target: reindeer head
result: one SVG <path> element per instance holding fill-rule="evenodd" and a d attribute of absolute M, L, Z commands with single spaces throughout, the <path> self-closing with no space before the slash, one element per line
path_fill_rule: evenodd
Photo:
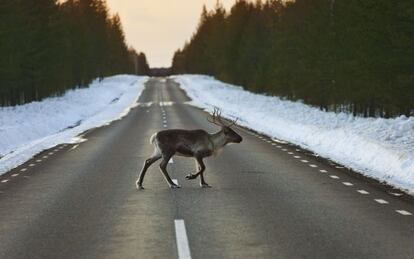
<path fill-rule="evenodd" d="M 209 122 L 221 127 L 222 131 L 226 137 L 227 139 L 226 143 L 239 143 L 243 140 L 241 136 L 234 131 L 231 127 L 236 124 L 237 120 L 231 121 L 230 124 L 226 124 L 222 119 L 220 110 L 219 109 L 215 107 L 212 115 L 208 118 L 207 119 Z"/>

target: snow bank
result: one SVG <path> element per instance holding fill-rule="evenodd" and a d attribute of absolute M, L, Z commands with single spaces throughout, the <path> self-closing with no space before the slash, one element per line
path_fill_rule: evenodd
<path fill-rule="evenodd" d="M 143 89 L 147 77 L 120 75 L 93 82 L 88 88 L 70 90 L 61 97 L 48 98 L 40 102 L 35 102 L 19 106 L 0 108 L 0 175 L 32 158 L 35 154 L 62 143 L 73 143 L 80 140 L 74 137 L 89 129 L 101 126 L 126 115 L 135 104 Z"/>
<path fill-rule="evenodd" d="M 241 88 L 220 82 L 211 77 L 195 75 L 173 76 L 192 100 L 193 105 L 211 110 L 214 105 L 221 108 L 223 116 L 231 118 L 238 117 L 240 124 L 273 137 L 294 143 L 332 160 L 369 176 L 410 192 L 414 193 L 414 117 L 408 117 L 403 116 L 393 119 L 369 118 L 362 118 L 343 113 L 324 112 L 301 103 L 282 100 L 277 97 L 272 97 L 256 94 L 246 91 Z"/>

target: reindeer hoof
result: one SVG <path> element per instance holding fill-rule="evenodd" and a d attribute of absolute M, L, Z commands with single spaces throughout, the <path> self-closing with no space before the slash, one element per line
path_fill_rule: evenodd
<path fill-rule="evenodd" d="M 145 188 L 141 185 L 143 184 L 140 184 L 137 180 L 136 184 L 136 188 L 139 190 L 141 190 Z"/>
<path fill-rule="evenodd" d="M 190 174 L 185 177 L 187 180 L 191 180 L 196 178 L 197 176 L 198 175 Z"/>
<path fill-rule="evenodd" d="M 182 187 L 179 185 L 173 184 L 175 185 L 170 185 L 171 190 L 172 189 L 177 189 Z"/>
<path fill-rule="evenodd" d="M 199 185 L 203 188 L 209 188 L 213 187 L 211 186 L 206 183 L 202 184 Z"/>

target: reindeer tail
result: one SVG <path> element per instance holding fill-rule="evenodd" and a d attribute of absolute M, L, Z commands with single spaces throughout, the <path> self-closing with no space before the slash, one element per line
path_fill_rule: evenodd
<path fill-rule="evenodd" d="M 157 133 L 154 133 L 150 138 L 150 143 L 153 144 L 154 144 L 156 136 L 157 136 Z"/>

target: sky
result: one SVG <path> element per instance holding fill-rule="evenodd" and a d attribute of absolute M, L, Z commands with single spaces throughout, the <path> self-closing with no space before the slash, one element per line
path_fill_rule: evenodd
<path fill-rule="evenodd" d="M 172 58 L 175 51 L 183 46 L 185 42 L 189 40 L 197 27 L 203 4 L 205 4 L 210 11 L 214 6 L 217 0 L 118 0 L 107 0 L 108 5 L 112 14 L 117 13 L 120 15 L 128 45 L 132 46 L 139 52 L 144 52 L 151 67 L 170 67 Z M 228 10 L 236 0 L 221 0 L 221 2 Z"/>

